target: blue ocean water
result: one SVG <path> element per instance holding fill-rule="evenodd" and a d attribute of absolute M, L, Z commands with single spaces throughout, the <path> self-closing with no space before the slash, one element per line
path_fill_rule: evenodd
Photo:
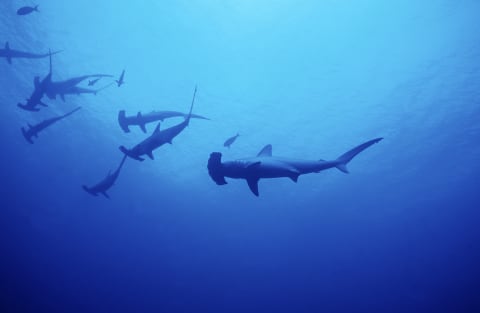
<path fill-rule="evenodd" d="M 64 100 L 43 98 L 48 105 L 37 112 L 24 111 L 15 105 L 32 95 L 34 76 L 45 77 L 49 70 L 49 59 L 13 59 L 11 66 L 0 57 L 1 162 L 0 243 L 0 312 L 480 312 L 480 200 L 478 187 L 480 171 L 480 2 L 475 0 L 365 0 L 233 1 L 194 0 L 121 2 L 113 1 L 39 1 L 39 11 L 20 17 L 16 9 L 33 3 L 17 0 L 0 2 L 0 40 L 8 41 L 12 49 L 40 53 L 63 50 L 52 57 L 52 80 L 57 81 L 86 74 L 105 73 L 118 77 L 125 68 L 125 85 L 113 85 L 94 95 L 67 95 Z M 225 160 L 254 156 L 267 144 L 273 145 L 273 155 L 311 160 L 332 160 L 357 145 L 379 136 L 385 139 L 360 154 L 349 165 L 350 175 L 333 169 L 302 176 L 296 184 L 287 178 L 259 180 L 260 197 L 253 196 L 245 181 L 227 178 L 228 185 L 217 186 L 209 176 L 206 163 L 212 151 L 222 152 Z M 172 141 L 154 152 L 155 160 L 140 162 L 128 158 L 115 185 L 108 192 L 110 199 L 86 193 L 80 186 L 96 184 L 121 162 L 120 144 L 130 148 L 151 134 L 156 126 L 149 123 L 146 135 L 137 127 L 125 134 L 116 122 L 119 109 L 130 115 L 157 110 L 188 112 L 195 85 L 198 89 L 193 112 L 211 120 L 192 119 L 189 126 Z M 26 142 L 19 129 L 79 107 L 83 109 L 41 132 L 33 145 Z M 164 120 L 162 129 L 181 123 L 182 118 Z M 223 141 L 237 133 L 241 134 L 228 150 Z M 101 78 L 99 86 L 106 86 L 112 78 Z"/>

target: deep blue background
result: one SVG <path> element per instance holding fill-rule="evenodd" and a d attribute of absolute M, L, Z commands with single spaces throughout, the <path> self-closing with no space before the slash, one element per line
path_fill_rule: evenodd
<path fill-rule="evenodd" d="M 37 113 L 22 111 L 15 105 L 31 94 L 34 76 L 48 73 L 48 60 L 14 60 L 12 66 L 0 59 L 0 131 L 2 142 L 0 157 L 0 312 L 480 312 L 480 197 L 478 191 L 480 168 L 480 2 L 472 0 L 256 1 L 140 1 L 133 3 L 88 0 L 39 2 L 40 12 L 21 17 L 14 14 L 24 1 L 0 2 L 0 40 L 9 41 L 11 48 L 28 51 L 65 50 L 53 58 L 54 81 L 91 73 L 119 74 L 125 68 L 125 86 L 108 88 L 96 96 L 69 96 L 66 102 L 48 99 L 49 107 Z M 260 180 L 260 198 L 253 197 L 245 182 L 230 180 L 226 186 L 216 186 L 205 169 L 210 151 L 222 151 L 226 160 L 255 155 L 265 144 L 272 143 L 274 155 L 310 159 L 333 159 L 363 141 L 382 136 L 386 138 L 351 161 L 349 176 L 334 169 L 301 177 L 296 185 L 288 179 Z M 111 200 L 89 196 L 79 186 L 95 184 L 122 159 L 118 145 L 131 146 L 146 137 L 136 128 L 124 135 L 116 123 L 117 111 L 124 108 L 129 115 L 154 109 L 187 111 L 195 84 L 199 87 L 194 112 L 210 117 L 211 121 L 193 120 L 188 128 L 174 140 L 174 144 L 155 151 L 155 160 L 141 163 L 128 159 L 116 185 L 110 190 Z M 19 127 L 68 111 L 79 105 L 84 109 L 40 134 L 34 145 L 29 145 L 20 134 Z M 224 140 L 239 131 L 241 135 L 228 151 L 221 146 Z M 162 128 L 182 121 L 171 119 Z"/>

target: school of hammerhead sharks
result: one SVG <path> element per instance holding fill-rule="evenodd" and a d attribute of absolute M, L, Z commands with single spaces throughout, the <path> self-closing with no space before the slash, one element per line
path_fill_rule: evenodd
<path fill-rule="evenodd" d="M 276 157 L 272 156 L 272 145 L 266 145 L 256 156 L 229 161 L 222 161 L 222 152 L 211 152 L 207 165 L 208 172 L 213 181 L 218 185 L 227 185 L 226 177 L 236 179 L 245 179 L 250 190 L 255 196 L 259 196 L 258 183 L 260 179 L 285 177 L 297 182 L 299 176 L 304 174 L 315 173 L 332 168 L 336 168 L 344 173 L 348 173 L 347 164 L 357 155 L 369 147 L 383 139 L 379 137 L 360 144 L 333 160 L 305 160 Z M 191 118 L 204 119 L 208 118 L 192 113 L 194 105 L 197 87 L 195 89 L 188 113 L 173 111 L 155 111 L 144 114 L 140 112 L 132 116 L 127 116 L 125 110 L 120 110 L 118 114 L 118 122 L 121 129 L 126 133 L 130 132 L 129 126 L 138 126 L 146 134 L 146 124 L 157 123 L 155 130 L 141 142 L 131 148 L 120 146 L 119 150 L 123 153 L 123 158 L 115 171 L 111 171 L 99 182 L 89 187 L 85 185 L 81 186 L 85 191 L 94 196 L 102 195 L 110 199 L 107 191 L 114 185 L 127 158 L 139 161 L 144 161 L 146 156 L 153 160 L 153 151 L 168 143 L 172 144 L 173 139 L 183 132 L 189 124 Z M 34 59 L 49 58 L 50 64 L 48 73 L 42 80 L 39 76 L 34 77 L 34 89 L 25 104 L 17 103 L 18 107 L 26 111 L 37 112 L 43 107 L 48 107 L 43 101 L 44 96 L 50 99 L 56 99 L 58 95 L 64 102 L 66 95 L 95 94 L 115 84 L 119 87 L 124 84 L 125 70 L 121 72 L 119 78 L 98 89 L 94 89 L 99 80 L 113 77 L 112 75 L 102 74 L 83 75 L 62 81 L 52 81 L 52 56 L 62 51 L 57 51 L 40 54 L 11 49 L 7 41 L 4 48 L 0 48 L 0 57 L 5 59 L 11 65 L 14 58 Z M 44 120 L 34 125 L 28 124 L 28 128 L 21 127 L 21 132 L 28 143 L 33 144 L 33 138 L 38 138 L 38 134 L 43 130 L 77 112 L 82 107 L 78 107 L 70 112 Z M 183 117 L 183 122 L 165 129 L 160 129 L 160 125 L 166 118 Z M 34 12 L 38 12 L 38 6 L 26 6 L 17 10 L 17 15 L 28 15 Z M 238 133 L 224 141 L 224 147 L 230 148 L 239 136 Z M 89 83 L 87 87 L 78 86 L 83 82 Z"/>

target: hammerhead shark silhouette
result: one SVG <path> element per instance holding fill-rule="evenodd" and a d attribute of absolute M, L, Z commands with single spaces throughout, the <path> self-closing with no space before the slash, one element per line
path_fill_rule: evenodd
<path fill-rule="evenodd" d="M 149 113 L 143 114 L 139 111 L 136 116 L 126 116 L 125 110 L 120 110 L 118 114 L 118 120 L 119 124 L 123 131 L 127 133 L 130 132 L 129 126 L 134 125 L 138 125 L 145 134 L 146 132 L 145 124 L 159 121 L 163 121 L 167 118 L 178 117 L 182 117 L 186 118 L 187 114 L 179 112 L 173 111 L 153 111 Z M 190 117 L 193 118 L 204 119 L 208 120 L 208 118 L 195 114 L 191 114 Z"/>
<path fill-rule="evenodd" d="M 49 72 L 41 82 L 39 76 L 34 76 L 34 89 L 30 98 L 27 98 L 27 102 L 24 106 L 22 103 L 18 103 L 17 106 L 25 110 L 32 111 L 40 111 L 37 107 L 39 105 L 46 107 L 47 105 L 41 101 L 45 93 L 45 89 L 49 82 L 51 82 L 52 70 L 52 53 L 49 53 Z"/>
<path fill-rule="evenodd" d="M 64 96 L 68 94 L 82 94 L 86 93 L 95 94 L 109 86 L 98 89 L 89 89 L 76 86 L 84 80 L 93 77 L 112 77 L 112 75 L 102 74 L 85 75 L 58 82 L 52 81 L 52 53 L 49 53 L 50 64 L 49 65 L 49 72 L 41 82 L 38 76 L 34 78 L 34 90 L 31 96 L 27 99 L 27 103 L 24 105 L 20 103 L 17 104 L 20 108 L 31 111 L 38 111 L 37 105 L 48 106 L 41 101 L 44 95 L 51 99 L 55 99 L 57 95 L 61 96 L 62 100 L 65 100 Z"/>
<path fill-rule="evenodd" d="M 210 176 L 218 186 L 227 184 L 225 177 L 246 180 L 250 189 L 254 195 L 259 196 L 258 185 L 258 181 L 262 178 L 271 178 L 288 177 L 296 183 L 300 175 L 311 173 L 317 173 L 321 171 L 335 167 L 344 173 L 348 173 L 347 164 L 357 155 L 372 145 L 382 140 L 384 138 L 377 138 L 366 142 L 348 151 L 336 159 L 331 161 L 320 160 L 316 161 L 290 159 L 286 158 L 281 158 L 272 156 L 272 145 L 267 145 L 254 157 L 225 162 L 221 161 L 222 155 L 219 151 L 211 153 L 207 166 Z"/>
<path fill-rule="evenodd" d="M 115 80 L 115 83 L 116 81 L 118 87 L 119 87 L 125 83 L 124 80 L 125 70 L 123 70 L 118 80 Z"/>
<path fill-rule="evenodd" d="M 95 185 L 91 187 L 87 187 L 86 185 L 82 185 L 82 188 L 87 192 L 94 196 L 98 196 L 99 193 L 103 195 L 107 198 L 110 198 L 108 194 L 107 195 L 107 190 L 111 188 L 113 186 L 117 179 L 119 175 L 125 161 L 127 157 L 128 156 L 124 155 L 119 166 L 117 168 L 112 174 L 111 170 L 104 179 Z"/>
<path fill-rule="evenodd" d="M 153 155 L 153 151 L 163 145 L 167 143 L 171 144 L 173 139 L 178 135 L 187 127 L 192 116 L 192 111 L 196 93 L 197 89 L 195 86 L 195 90 L 193 96 L 189 113 L 183 122 L 179 124 L 173 126 L 164 130 L 160 130 L 160 124 L 159 122 L 154 132 L 147 138 L 135 146 L 131 149 L 127 149 L 123 145 L 118 148 L 126 155 L 136 160 L 143 161 L 142 155 L 147 155 L 150 159 L 154 159 Z"/>
<path fill-rule="evenodd" d="M 77 108 L 63 115 L 43 120 L 43 121 L 37 124 L 32 126 L 33 125 L 28 124 L 28 129 L 26 130 L 23 126 L 21 129 L 22 133 L 25 138 L 29 143 L 33 144 L 32 137 L 38 138 L 38 133 L 53 124 L 63 119 L 79 110 L 80 110 L 81 107 L 77 107 Z"/>
<path fill-rule="evenodd" d="M 9 64 L 12 64 L 12 59 L 16 58 L 35 59 L 44 58 L 57 53 L 61 52 L 62 51 L 48 52 L 50 53 L 40 54 L 32 53 L 11 49 L 9 45 L 9 42 L 7 42 L 6 41 L 4 49 L 0 49 L 0 57 L 4 57 Z"/>

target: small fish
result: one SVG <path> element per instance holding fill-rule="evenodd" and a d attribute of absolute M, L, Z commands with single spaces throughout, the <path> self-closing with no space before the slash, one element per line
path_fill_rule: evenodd
<path fill-rule="evenodd" d="M 101 78 L 101 77 L 96 79 L 90 80 L 88 82 L 88 86 L 94 86 Z"/>
<path fill-rule="evenodd" d="M 22 7 L 17 10 L 17 15 L 27 15 L 35 11 L 38 12 L 39 12 L 38 7 L 38 5 L 37 5 L 33 7 L 27 6 Z"/>
<path fill-rule="evenodd" d="M 224 147 L 230 148 L 230 147 L 236 140 L 239 135 L 239 133 L 236 134 L 236 135 L 227 139 L 224 143 Z"/>

